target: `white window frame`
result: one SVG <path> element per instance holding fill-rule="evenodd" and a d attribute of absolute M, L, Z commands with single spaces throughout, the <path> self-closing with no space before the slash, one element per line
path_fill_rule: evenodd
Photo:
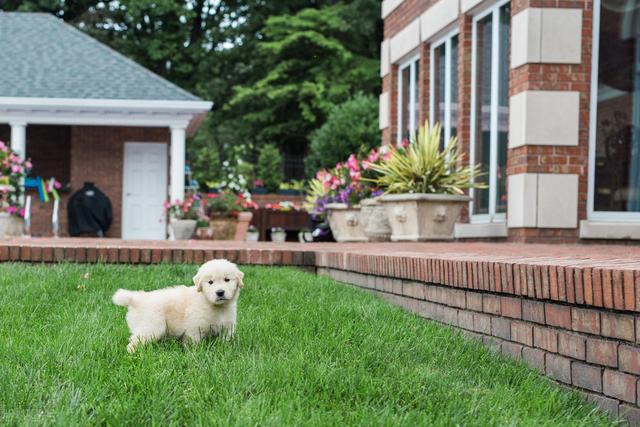
<path fill-rule="evenodd" d="M 593 7 L 593 35 L 591 73 L 590 104 L 589 141 L 588 179 L 587 208 L 587 216 L 589 220 L 609 222 L 640 222 L 640 212 L 595 211 L 595 177 L 597 134 L 598 76 L 599 58 L 600 18 L 601 0 L 594 0 Z"/>
<path fill-rule="evenodd" d="M 457 66 L 457 57 L 454 64 L 451 54 L 452 39 L 459 35 L 459 30 L 456 28 L 445 35 L 432 44 L 430 50 L 430 79 L 429 120 L 431 127 L 438 119 L 435 115 L 435 99 L 434 95 L 435 91 L 435 50 L 445 45 L 445 78 L 444 85 L 445 89 L 444 98 L 444 123 L 441 123 L 442 129 L 444 133 L 444 140 L 446 145 L 450 141 L 451 135 L 451 74 L 452 66 Z"/>
<path fill-rule="evenodd" d="M 492 25 L 491 82 L 490 129 L 491 129 L 489 175 L 489 214 L 474 214 L 474 189 L 470 189 L 470 223 L 506 222 L 506 213 L 496 213 L 497 170 L 498 156 L 498 115 L 499 77 L 498 73 L 499 65 L 499 35 L 500 25 Z M 476 105 L 477 73 L 476 69 L 477 61 L 477 25 L 480 20 L 492 14 L 493 23 L 499 23 L 501 7 L 510 2 L 510 0 L 501 0 L 474 16 L 472 26 L 472 71 L 471 94 L 471 113 L 470 164 L 475 164 L 476 130 Z"/>
<path fill-rule="evenodd" d="M 398 97 L 397 130 L 397 143 L 400 144 L 403 138 L 402 130 L 402 113 L 403 99 L 402 94 L 403 72 L 406 68 L 410 68 L 409 94 L 410 98 L 409 101 L 410 109 L 417 105 L 415 100 L 416 84 L 419 88 L 419 77 L 416 73 L 416 64 L 419 63 L 420 55 L 419 53 L 415 53 L 398 65 L 398 84 L 397 89 Z M 409 133 L 412 134 L 417 130 L 416 116 L 417 115 L 410 110 L 409 127 Z"/>

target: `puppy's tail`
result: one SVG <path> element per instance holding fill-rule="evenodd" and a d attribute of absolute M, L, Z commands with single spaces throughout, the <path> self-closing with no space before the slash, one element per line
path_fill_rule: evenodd
<path fill-rule="evenodd" d="M 129 307 L 127 306 L 133 305 L 135 296 L 136 296 L 137 292 L 127 290 L 123 289 L 118 289 L 112 297 L 112 301 L 115 305 Z"/>

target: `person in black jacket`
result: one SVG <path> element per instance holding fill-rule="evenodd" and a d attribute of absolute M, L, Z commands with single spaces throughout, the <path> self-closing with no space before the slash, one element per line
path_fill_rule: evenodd
<path fill-rule="evenodd" d="M 85 182 L 84 187 L 71 196 L 68 203 L 68 218 L 69 232 L 70 236 L 78 236 L 86 234 L 96 235 L 102 237 L 110 228 L 112 221 L 112 207 L 109 198 L 91 182 Z"/>

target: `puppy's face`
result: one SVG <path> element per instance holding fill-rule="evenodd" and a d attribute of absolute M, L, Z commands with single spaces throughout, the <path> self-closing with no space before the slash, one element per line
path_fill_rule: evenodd
<path fill-rule="evenodd" d="M 243 278 L 244 274 L 238 269 L 236 265 L 226 260 L 212 260 L 202 265 L 197 274 L 193 279 L 196 289 L 204 294 L 208 301 L 215 305 L 223 305 L 228 303 L 234 299 L 243 285 Z"/>

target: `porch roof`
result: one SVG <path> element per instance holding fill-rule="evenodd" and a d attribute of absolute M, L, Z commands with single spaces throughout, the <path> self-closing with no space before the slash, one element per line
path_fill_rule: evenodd
<path fill-rule="evenodd" d="M 9 13 L 0 11 L 0 62 L 2 69 L 0 76 L 0 122 L 20 122 L 50 124 L 167 126 L 197 127 L 199 116 L 211 109 L 212 103 L 204 101 L 152 72 L 52 15 L 40 13 Z"/>

